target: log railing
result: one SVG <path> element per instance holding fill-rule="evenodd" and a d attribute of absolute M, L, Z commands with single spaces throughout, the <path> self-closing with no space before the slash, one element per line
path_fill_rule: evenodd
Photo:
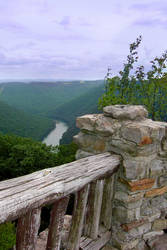
<path fill-rule="evenodd" d="M 0 182 L 0 223 L 18 219 L 16 239 L 16 250 L 34 250 L 40 225 L 40 217 L 41 209 L 44 205 L 53 204 L 51 214 L 47 245 L 46 249 L 56 250 L 60 249 L 61 237 L 61 233 L 64 220 L 64 216 L 66 211 L 69 199 L 69 195 L 75 193 L 75 204 L 72 218 L 72 222 L 68 240 L 67 250 L 73 250 L 82 249 L 86 250 L 91 249 L 97 250 L 104 246 L 111 236 L 111 220 L 112 202 L 114 175 L 118 168 L 120 163 L 120 156 L 108 153 L 96 155 L 81 159 L 71 163 L 62 165 L 57 167 L 40 171 L 21 177 Z"/>

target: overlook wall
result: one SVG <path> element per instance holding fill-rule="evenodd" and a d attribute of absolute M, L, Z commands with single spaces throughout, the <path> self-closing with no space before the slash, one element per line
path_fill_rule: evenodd
<path fill-rule="evenodd" d="M 96 154 L 102 153 L 107 151 L 116 153 L 122 156 L 122 164 L 115 178 L 113 199 L 106 202 L 112 202 L 112 209 L 111 213 L 112 219 L 112 236 L 110 244 L 114 249 L 120 249 L 124 250 L 133 249 L 139 250 L 152 248 L 153 250 L 156 244 L 155 239 L 160 235 L 164 234 L 163 230 L 167 229 L 167 123 L 153 121 L 147 118 L 148 114 L 145 108 L 141 106 L 117 105 L 115 106 L 109 106 L 104 108 L 104 114 L 99 114 L 87 115 L 77 118 L 77 126 L 81 131 L 78 135 L 74 137 L 74 141 L 79 145 L 79 149 L 76 155 L 77 159 Z"/>

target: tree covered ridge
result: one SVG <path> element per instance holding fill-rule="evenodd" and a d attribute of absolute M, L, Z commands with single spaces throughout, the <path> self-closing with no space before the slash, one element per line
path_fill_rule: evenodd
<path fill-rule="evenodd" d="M 117 76 L 111 77 L 111 69 L 108 70 L 106 77 L 106 91 L 99 100 L 99 107 L 101 108 L 108 105 L 121 104 L 138 104 L 145 105 L 149 113 L 150 118 L 154 120 L 162 120 L 167 121 L 166 108 L 167 110 L 167 74 L 166 70 L 167 64 L 167 50 L 159 57 L 155 57 L 151 62 L 151 69 L 145 73 L 145 69 L 143 65 L 138 66 L 134 70 L 134 64 L 138 62 L 138 52 L 137 50 L 142 40 L 141 36 L 138 37 L 134 43 L 130 44 L 129 52 L 126 63 L 124 63 L 123 68 Z M 131 74 L 132 69 L 134 73 Z"/>
<path fill-rule="evenodd" d="M 46 117 L 44 117 L 37 115 L 33 115 L 11 106 L 2 101 L 0 101 L 0 131 L 4 134 L 14 134 L 20 136 L 33 138 L 37 140 L 42 140 L 46 134 L 47 135 L 49 131 L 53 129 L 55 125 L 53 120 Z"/>

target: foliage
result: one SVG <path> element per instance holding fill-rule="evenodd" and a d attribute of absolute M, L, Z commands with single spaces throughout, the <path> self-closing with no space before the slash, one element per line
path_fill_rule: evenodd
<path fill-rule="evenodd" d="M 0 134 L 0 181 L 24 175 L 46 168 L 57 166 L 75 160 L 75 153 L 78 147 L 74 144 L 57 146 L 55 147 L 51 146 L 47 146 L 46 144 L 32 140 L 32 139 L 15 136 L 5 135 Z"/>
<path fill-rule="evenodd" d="M 16 239 L 15 232 L 15 228 L 14 224 L 9 222 L 10 223 L 1 224 L 0 227 L 0 250 L 7 250 L 11 248 L 12 248 L 15 243 Z"/>
<path fill-rule="evenodd" d="M 136 71 L 134 71 L 134 65 L 138 60 L 138 54 L 137 49 L 142 41 L 141 35 L 134 43 L 130 44 L 130 52 L 127 57 L 127 61 L 124 65 L 122 71 L 120 71 L 118 76 L 111 77 L 111 73 L 109 68 L 106 78 L 106 91 L 99 100 L 99 107 L 101 108 L 108 105 L 123 104 L 138 104 L 145 105 L 149 112 L 150 117 L 154 120 L 167 120 L 167 116 L 165 111 L 167 107 L 167 102 L 166 98 L 167 94 L 167 74 L 165 71 L 167 60 L 167 52 L 163 53 L 161 57 L 156 57 L 151 63 L 151 68 L 146 74 L 143 65 L 137 67 Z M 134 73 L 132 75 L 130 74 L 133 69 Z"/>

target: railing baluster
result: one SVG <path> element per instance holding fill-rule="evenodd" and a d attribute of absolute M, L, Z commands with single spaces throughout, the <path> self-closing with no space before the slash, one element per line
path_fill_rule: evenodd
<path fill-rule="evenodd" d="M 88 199 L 88 205 L 87 209 L 85 226 L 84 230 L 84 234 L 93 239 L 97 238 L 99 230 L 99 224 L 101 207 L 102 203 L 103 191 L 104 180 L 98 180 L 96 181 L 91 183 L 90 185 L 90 189 Z"/>
<path fill-rule="evenodd" d="M 88 195 L 89 189 L 89 185 L 86 185 L 84 188 L 77 192 L 76 196 L 76 203 L 75 208 L 73 213 L 71 229 L 70 230 L 68 242 L 67 246 L 67 250 L 78 250 L 79 248 L 80 240 L 82 232 L 84 219 L 85 214 Z"/>
<path fill-rule="evenodd" d="M 25 215 L 18 219 L 17 231 L 16 240 L 16 249 L 19 250 L 34 250 L 36 245 L 38 230 L 39 230 L 40 222 L 41 209 L 39 208 L 37 208 L 32 210 Z"/>
<path fill-rule="evenodd" d="M 64 217 L 67 207 L 69 201 L 69 197 L 65 197 L 65 198 L 59 200 L 54 203 L 51 213 L 49 229 L 47 244 L 46 250 L 58 250 L 60 249 L 61 241 L 61 235 L 63 227 L 64 219 Z"/>
<path fill-rule="evenodd" d="M 110 230 L 111 229 L 112 211 L 112 203 L 114 191 L 114 184 L 115 174 L 114 174 L 111 176 L 106 178 L 104 182 L 104 186 L 103 197 L 101 213 L 100 219 L 100 223 L 106 227 L 106 229 Z"/>

